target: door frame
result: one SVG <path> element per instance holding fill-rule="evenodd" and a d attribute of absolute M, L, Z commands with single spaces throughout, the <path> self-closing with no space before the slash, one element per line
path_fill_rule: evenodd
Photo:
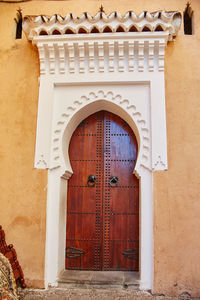
<path fill-rule="evenodd" d="M 67 26 L 69 21 L 72 30 L 75 34 L 68 35 L 64 33 L 63 21 L 53 16 L 50 20 L 46 17 L 40 16 L 29 16 L 24 18 L 23 27 L 27 36 L 38 48 L 40 64 L 40 79 L 35 159 L 35 168 L 48 170 L 47 216 L 46 237 L 45 282 L 46 288 L 50 285 L 56 286 L 58 276 L 64 265 L 64 259 L 66 216 L 65 218 L 67 181 L 72 173 L 71 167 L 68 155 L 68 144 L 72 133 L 80 122 L 90 114 L 102 109 L 108 110 L 122 117 L 133 130 L 138 140 L 139 150 L 135 173 L 140 179 L 140 289 L 153 289 L 153 171 L 167 170 L 167 152 L 164 68 L 165 47 L 177 34 L 181 24 L 181 14 L 177 12 L 170 13 L 161 11 L 156 15 L 144 11 L 137 20 L 134 13 L 129 12 L 123 17 L 117 13 L 106 16 L 99 11 L 94 19 L 88 14 L 82 14 L 81 19 L 73 15 L 66 18 Z M 129 32 L 129 26 L 122 32 L 116 32 L 116 26 L 124 26 L 124 22 L 136 26 L 138 32 Z M 104 34 L 103 29 L 109 23 L 113 32 Z M 99 29 L 99 33 L 89 33 L 94 23 Z M 80 25 L 86 29 L 87 34 L 78 34 Z M 155 31 L 160 22 L 165 31 Z M 151 32 L 143 32 L 144 22 Z M 62 34 L 59 35 L 52 34 L 55 28 Z M 42 30 L 46 31 L 47 35 L 39 36 Z M 154 27 L 152 22 L 156 21 Z"/>
<path fill-rule="evenodd" d="M 65 93 L 70 94 L 67 88 L 59 85 L 58 90 L 54 89 L 54 102 L 58 103 L 56 98 L 60 98 L 60 109 L 57 109 L 57 116 L 61 111 L 60 120 L 55 117 L 54 121 L 57 125 L 54 126 L 54 132 L 52 137 L 51 154 L 51 167 L 48 171 L 47 217 L 46 251 L 45 278 L 46 287 L 51 286 L 56 286 L 60 274 L 65 267 L 65 250 L 66 224 L 67 186 L 68 180 L 73 172 L 70 163 L 68 148 L 72 134 L 80 122 L 90 115 L 100 110 L 107 110 L 119 116 L 127 122 L 135 134 L 138 142 L 138 155 L 134 173 L 139 178 L 140 184 L 140 194 L 139 198 L 140 204 L 140 231 L 139 238 L 140 248 L 139 259 L 140 289 L 145 290 L 152 289 L 153 279 L 153 207 L 152 198 L 153 194 L 152 189 L 151 152 L 150 125 L 147 113 L 145 117 L 137 108 L 137 104 L 133 96 L 134 87 L 130 93 L 130 99 L 112 91 L 107 87 L 103 90 L 99 90 L 99 86 L 95 88 L 89 87 L 90 93 L 80 96 L 77 101 L 77 95 L 82 93 L 73 88 L 73 105 L 65 106 L 61 106 L 63 97 L 63 103 L 66 103 Z M 140 94 L 143 95 L 144 101 L 147 102 L 149 95 L 149 86 L 145 84 L 140 87 Z M 135 95 L 139 96 L 136 88 Z M 116 90 L 120 90 L 119 85 Z M 140 97 L 137 98 L 142 101 Z"/>

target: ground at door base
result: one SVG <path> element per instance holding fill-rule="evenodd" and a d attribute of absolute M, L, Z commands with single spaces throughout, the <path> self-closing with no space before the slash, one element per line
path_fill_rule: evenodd
<path fill-rule="evenodd" d="M 147 299 L 162 300 L 167 299 L 165 300 L 186 299 L 191 299 L 195 300 L 200 299 L 200 297 L 191 297 L 187 292 L 180 295 L 176 297 L 171 297 L 163 295 L 153 295 L 149 292 L 131 290 L 115 288 L 109 289 L 102 289 L 90 288 L 84 287 L 86 288 L 49 288 L 48 290 L 30 289 L 19 290 L 20 299 L 23 300 L 108 300 L 112 299 L 117 300 L 143 300 Z"/>

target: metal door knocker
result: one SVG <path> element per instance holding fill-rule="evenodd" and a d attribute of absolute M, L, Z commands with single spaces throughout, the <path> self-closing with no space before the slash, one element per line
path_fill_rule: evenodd
<path fill-rule="evenodd" d="M 94 187 L 97 179 L 98 178 L 94 175 L 89 175 L 88 178 L 87 183 L 88 187 Z"/>
<path fill-rule="evenodd" d="M 118 183 L 118 177 L 114 175 L 109 178 L 109 183 L 111 187 L 116 187 Z"/>

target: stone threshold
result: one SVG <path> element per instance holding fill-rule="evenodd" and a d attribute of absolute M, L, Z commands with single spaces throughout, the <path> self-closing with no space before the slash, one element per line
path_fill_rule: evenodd
<path fill-rule="evenodd" d="M 69 270 L 63 270 L 60 274 L 58 282 L 58 287 L 64 288 L 65 287 L 79 287 L 86 288 L 90 287 L 97 288 L 121 288 L 139 290 L 139 272 L 121 271 L 91 271 Z"/>

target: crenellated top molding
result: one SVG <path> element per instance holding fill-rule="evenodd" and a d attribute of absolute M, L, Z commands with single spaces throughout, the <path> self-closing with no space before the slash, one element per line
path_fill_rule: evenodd
<path fill-rule="evenodd" d="M 26 16 L 23 21 L 23 27 L 28 39 L 37 45 L 39 53 L 40 63 L 40 71 L 41 75 L 62 74 L 97 74 L 108 73 L 156 72 L 160 72 L 164 71 L 164 50 L 167 42 L 177 35 L 181 22 L 181 14 L 177 12 L 171 12 L 159 11 L 154 13 L 144 12 L 137 16 L 134 12 L 130 11 L 123 16 L 117 12 L 113 12 L 108 16 L 103 12 L 98 12 L 94 18 L 88 13 L 83 13 L 79 18 L 73 14 L 67 14 L 65 18 L 58 15 L 54 15 L 49 18 L 46 16 Z"/>
<path fill-rule="evenodd" d="M 112 12 L 110 15 L 106 15 L 103 11 L 99 12 L 93 17 L 88 13 L 84 13 L 79 17 L 69 12 L 65 17 L 56 14 L 50 17 L 42 15 L 36 16 L 25 16 L 23 22 L 23 29 L 28 39 L 32 40 L 34 36 L 45 35 L 55 35 L 78 34 L 101 33 L 132 32 L 147 32 L 168 31 L 168 40 L 172 40 L 177 34 L 181 24 L 181 14 L 178 12 L 157 11 L 152 13 L 144 11 L 137 15 L 133 11 L 129 11 L 123 16 L 118 12 Z"/>

